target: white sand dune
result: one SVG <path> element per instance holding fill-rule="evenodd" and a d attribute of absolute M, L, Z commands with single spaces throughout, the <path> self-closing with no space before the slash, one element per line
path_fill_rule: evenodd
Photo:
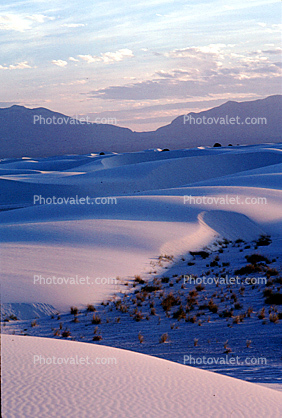
<path fill-rule="evenodd" d="M 64 277 L 81 276 L 113 278 L 120 276 L 125 279 L 140 273 L 149 273 L 151 260 L 165 252 L 177 256 L 210 243 L 216 235 L 253 239 L 261 233 L 268 233 L 277 238 L 282 235 L 282 194 L 281 190 L 282 144 L 260 146 L 192 149 L 167 152 L 151 151 L 121 154 L 70 156 L 33 160 L 28 159 L 2 161 L 0 165 L 1 170 L 12 170 L 12 174 L 0 177 L 1 186 L 0 207 L 7 209 L 10 201 L 11 207 L 30 206 L 19 209 L 0 212 L 0 226 L 3 302 L 31 303 L 46 302 L 61 310 L 69 305 L 100 301 L 119 289 L 110 285 L 86 287 L 56 286 L 34 286 L 33 281 L 34 275 Z M 117 204 L 99 205 L 33 205 L 33 195 L 70 197 L 78 194 L 82 197 L 112 196 L 117 198 Z M 215 202 L 209 205 L 184 203 L 184 196 L 224 198 L 227 196 L 239 199 L 240 204 L 220 204 Z M 246 198 L 266 198 L 267 204 L 242 204 Z"/>
<path fill-rule="evenodd" d="M 258 236 L 262 235 L 266 235 L 265 231 L 261 228 L 254 222 L 250 220 L 247 216 L 234 212 L 222 211 L 218 211 L 212 210 L 208 212 L 205 211 L 199 214 L 198 218 L 200 222 L 214 230 L 218 234 L 230 240 L 242 239 L 246 241 L 250 241 L 255 240 Z"/>
<path fill-rule="evenodd" d="M 160 359 L 124 350 L 82 343 L 40 338 L 2 335 L 3 374 L 2 389 L 2 413 L 5 418 L 27 417 L 31 418 L 46 417 L 85 417 L 94 416 L 98 418 L 117 417 L 121 418 L 200 417 L 265 417 L 280 418 L 282 413 L 282 396 L 280 392 L 250 383 Z M 69 364 L 75 362 L 81 364 Z"/>

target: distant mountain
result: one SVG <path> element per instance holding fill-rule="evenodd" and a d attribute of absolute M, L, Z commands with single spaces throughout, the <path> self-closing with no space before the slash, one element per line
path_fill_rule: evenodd
<path fill-rule="evenodd" d="M 41 157 L 68 154 L 86 154 L 92 152 L 111 151 L 120 152 L 139 151 L 150 148 L 167 148 L 172 149 L 187 148 L 199 146 L 211 146 L 217 141 L 226 147 L 229 143 L 236 144 L 250 144 L 282 141 L 282 124 L 281 120 L 282 102 L 282 95 L 275 95 L 260 100 L 241 102 L 230 101 L 220 106 L 202 112 L 179 116 L 168 125 L 151 132 L 134 132 L 129 129 L 111 125 L 78 123 L 67 116 L 44 108 L 29 109 L 22 106 L 13 106 L 9 108 L 0 109 L 0 158 L 15 158 L 24 156 Z M 57 122 L 48 124 L 51 120 Z M 40 120 L 46 122 L 40 124 Z"/>

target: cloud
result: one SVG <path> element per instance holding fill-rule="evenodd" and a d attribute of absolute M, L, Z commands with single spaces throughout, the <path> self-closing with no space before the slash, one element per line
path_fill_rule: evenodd
<path fill-rule="evenodd" d="M 226 45 L 224 44 L 209 44 L 211 45 L 200 47 L 191 47 L 180 49 L 176 49 L 164 54 L 164 55 L 168 57 L 179 58 L 187 58 L 191 57 L 193 58 L 197 57 L 202 58 L 205 56 L 217 56 L 219 55 L 222 48 L 226 47 Z"/>
<path fill-rule="evenodd" d="M 128 49 L 121 49 L 115 52 L 111 52 L 101 53 L 100 56 L 82 55 L 78 55 L 79 58 L 88 63 L 92 63 L 99 62 L 107 63 L 118 62 L 124 60 L 124 59 L 133 57 L 134 55 L 132 51 Z"/>
<path fill-rule="evenodd" d="M 271 55 L 275 54 L 273 55 L 277 54 L 281 54 L 282 50 L 282 48 L 278 47 L 274 49 L 265 50 L 261 51 L 266 54 L 271 54 Z"/>
<path fill-rule="evenodd" d="M 23 69 L 27 69 L 36 68 L 29 65 L 27 61 L 24 61 L 19 63 L 8 65 L 10 66 L 3 65 L 5 66 L 0 65 L 0 70 L 10 70 Z"/>
<path fill-rule="evenodd" d="M 124 85 L 113 85 L 106 88 L 94 90 L 88 93 L 90 97 L 108 100 L 131 101 L 161 100 L 164 99 L 183 99 L 191 97 L 204 97 L 211 94 L 244 93 L 257 93 L 254 89 L 255 81 L 258 89 L 260 85 L 275 85 L 279 89 L 278 80 L 280 73 L 279 65 L 270 61 L 267 57 L 261 56 L 249 57 L 251 56 L 242 57 L 236 58 L 235 61 L 224 66 L 217 66 L 211 61 L 205 62 L 205 64 L 196 68 L 190 67 L 186 69 L 175 69 L 168 71 L 160 70 L 155 72 L 150 79 Z"/>
<path fill-rule="evenodd" d="M 79 60 L 74 58 L 75 57 L 69 57 L 69 60 L 75 62 L 79 62 Z"/>
<path fill-rule="evenodd" d="M 44 23 L 45 21 L 52 20 L 50 21 L 55 20 L 55 17 L 51 17 L 41 14 L 35 14 L 25 17 L 30 20 L 34 21 L 38 23 Z"/>
<path fill-rule="evenodd" d="M 49 20 L 53 20 L 56 18 L 51 17 L 41 14 L 26 15 L 20 14 L 7 14 L 5 15 L 0 15 L 0 30 L 9 31 L 25 32 L 27 30 L 31 29 L 33 22 L 39 23 L 43 23 Z"/>
<path fill-rule="evenodd" d="M 31 22 L 28 21 L 24 18 L 19 15 L 11 14 L 7 14 L 9 15 L 1 15 L 0 18 L 0 30 L 8 31 L 12 30 L 13 31 L 23 32 L 31 27 Z"/>
<path fill-rule="evenodd" d="M 53 64 L 60 67 L 64 67 L 68 64 L 67 61 L 61 60 L 52 60 L 52 64 Z"/>
<path fill-rule="evenodd" d="M 73 23 L 71 24 L 64 24 L 60 26 L 62 27 L 75 28 L 87 26 L 84 24 L 77 24 Z"/>

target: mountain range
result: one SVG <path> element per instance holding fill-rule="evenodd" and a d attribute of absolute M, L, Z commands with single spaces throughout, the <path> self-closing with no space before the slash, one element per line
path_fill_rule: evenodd
<path fill-rule="evenodd" d="M 23 106 L 14 105 L 8 108 L 0 108 L 0 158 L 19 158 L 25 156 L 37 158 L 68 154 L 86 154 L 94 152 L 134 152 L 154 148 L 166 148 L 170 149 L 189 148 L 203 146 L 213 146 L 216 141 L 225 146 L 230 144 L 237 145 L 282 142 L 282 134 L 281 112 L 282 108 L 282 95 L 274 95 L 263 99 L 241 102 L 229 101 L 217 107 L 197 113 L 192 112 L 187 115 L 182 115 L 173 120 L 170 124 L 149 132 L 135 132 L 127 128 L 112 125 L 80 122 L 62 114 L 43 108 L 30 109 Z M 49 123 L 52 119 L 56 123 Z"/>

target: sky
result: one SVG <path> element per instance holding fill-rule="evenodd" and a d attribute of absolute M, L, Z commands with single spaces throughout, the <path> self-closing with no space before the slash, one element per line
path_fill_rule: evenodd
<path fill-rule="evenodd" d="M 230 100 L 242 101 L 259 99 L 275 94 L 281 94 L 281 0 L 151 0 L 147 1 L 101 0 L 28 0 L 0 1 L 0 78 L 1 88 L 0 107 L 8 107 L 14 104 L 22 105 L 30 108 L 43 107 L 71 116 L 82 117 L 88 116 L 91 121 L 112 123 L 138 131 L 154 130 L 169 123 L 179 115 L 209 109 Z"/>

